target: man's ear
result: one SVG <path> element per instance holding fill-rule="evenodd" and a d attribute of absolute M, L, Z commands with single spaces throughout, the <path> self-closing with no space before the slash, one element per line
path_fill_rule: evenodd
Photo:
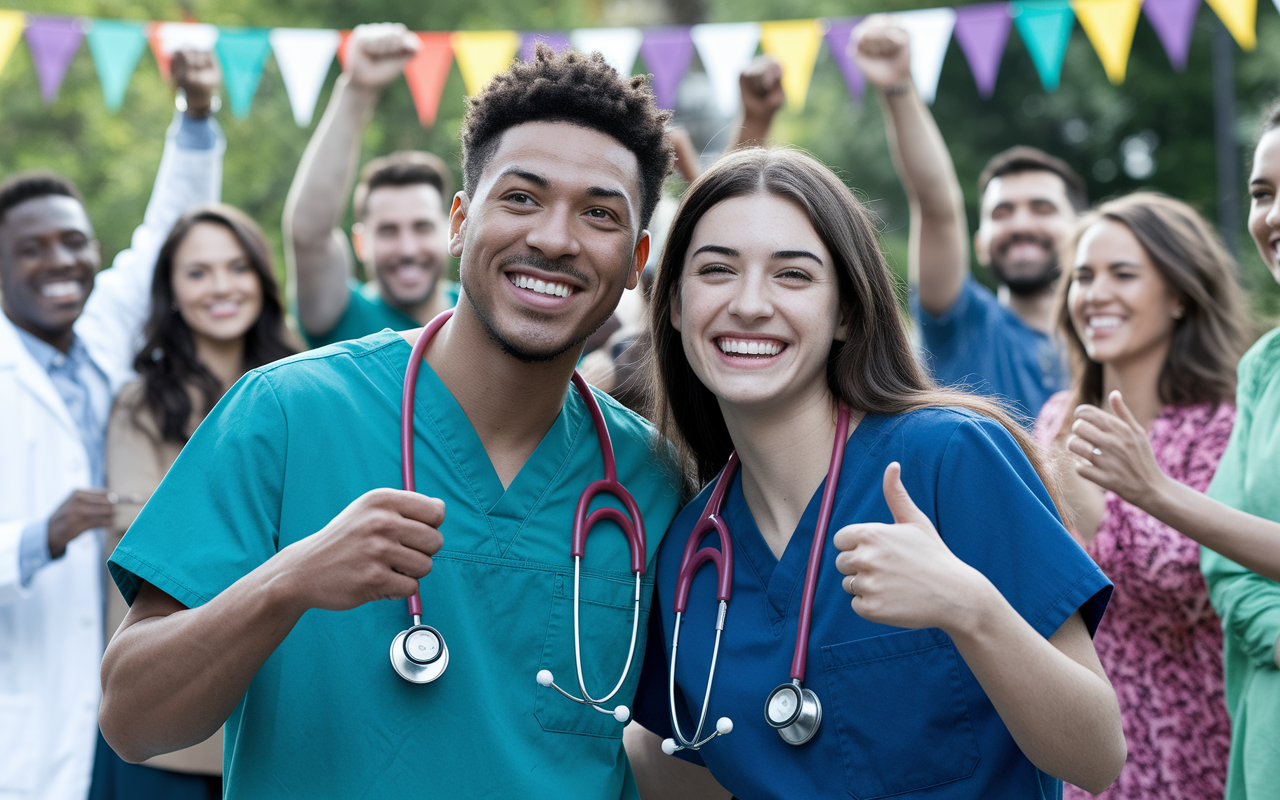
<path fill-rule="evenodd" d="M 364 224 L 360 222 L 357 222 L 352 225 L 351 232 L 351 240 L 354 253 L 358 261 L 365 262 Z"/>
<path fill-rule="evenodd" d="M 648 261 L 651 244 L 651 237 L 648 230 L 643 230 L 634 250 L 632 267 L 628 276 L 627 289 L 635 289 L 639 284 L 640 275 Z"/>
<path fill-rule="evenodd" d="M 449 246 L 449 252 L 454 257 L 459 259 L 462 255 L 467 213 L 469 206 L 469 199 L 465 192 L 460 191 L 454 195 L 449 214 L 449 229 L 450 233 Z"/>
<path fill-rule="evenodd" d="M 973 245 L 977 262 L 984 267 L 990 265 L 989 248 L 989 237 L 984 234 L 984 226 L 980 225 L 973 237 Z"/>

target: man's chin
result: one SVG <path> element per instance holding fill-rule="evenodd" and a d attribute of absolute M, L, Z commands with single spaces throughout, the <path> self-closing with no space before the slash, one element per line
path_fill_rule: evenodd
<path fill-rule="evenodd" d="M 1009 266 L 1003 266 L 992 262 L 991 268 L 998 282 L 1008 288 L 1011 294 L 1024 297 L 1038 295 L 1053 287 L 1061 273 L 1057 264 L 1041 265 L 1022 264 Z"/>

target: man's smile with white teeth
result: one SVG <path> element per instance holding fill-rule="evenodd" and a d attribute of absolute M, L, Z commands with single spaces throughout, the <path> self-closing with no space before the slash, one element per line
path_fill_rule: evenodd
<path fill-rule="evenodd" d="M 720 338 L 716 340 L 716 344 L 723 353 L 734 355 L 745 355 L 770 357 L 778 354 L 784 349 L 785 345 L 775 340 L 752 340 Z"/>
<path fill-rule="evenodd" d="M 518 273 L 516 274 L 508 274 L 508 279 L 511 283 L 519 288 L 528 290 L 541 294 L 552 296 L 567 297 L 574 293 L 576 289 L 570 285 L 546 281 Z"/>
<path fill-rule="evenodd" d="M 81 290 L 81 286 L 80 282 L 73 280 L 64 280 L 46 283 L 42 285 L 40 291 L 42 296 L 53 299 L 61 299 L 77 295 Z"/>

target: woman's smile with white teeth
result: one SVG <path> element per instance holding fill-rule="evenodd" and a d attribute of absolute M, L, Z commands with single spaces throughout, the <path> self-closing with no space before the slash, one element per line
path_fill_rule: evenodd
<path fill-rule="evenodd" d="M 526 289 L 536 293 L 554 296 L 567 297 L 575 291 L 574 287 L 564 284 L 550 282 L 520 274 L 509 274 L 508 278 L 512 284 L 522 289 Z"/>
<path fill-rule="evenodd" d="M 770 357 L 778 354 L 784 349 L 785 345 L 775 340 L 753 340 L 720 338 L 716 340 L 716 344 L 723 353 L 734 355 L 745 355 Z"/>

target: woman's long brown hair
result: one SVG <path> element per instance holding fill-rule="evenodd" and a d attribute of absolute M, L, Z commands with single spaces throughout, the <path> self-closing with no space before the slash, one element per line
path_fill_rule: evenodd
<path fill-rule="evenodd" d="M 1102 405 L 1103 365 L 1090 359 L 1069 315 L 1069 294 L 1072 283 L 1071 267 L 1084 232 L 1099 221 L 1108 220 L 1121 224 L 1133 234 L 1160 275 L 1184 304 L 1183 316 L 1176 320 L 1171 345 L 1157 383 L 1158 396 L 1163 405 L 1180 406 L 1231 401 L 1235 395 L 1237 362 L 1247 346 L 1248 311 L 1236 275 L 1236 264 L 1210 225 L 1188 204 L 1156 192 L 1139 192 L 1108 201 L 1080 219 L 1064 250 L 1063 261 L 1067 274 L 1061 279 L 1056 298 L 1057 324 L 1068 346 L 1072 363 L 1072 408 L 1080 404 Z M 1073 418 L 1068 413 L 1057 436 L 1066 436 Z"/>
<path fill-rule="evenodd" d="M 996 402 L 957 391 L 940 389 L 924 371 L 914 354 L 898 304 L 898 285 L 882 254 L 871 218 L 847 187 L 827 168 L 808 155 L 786 148 L 750 148 L 724 156 L 688 188 L 674 219 L 658 266 L 650 319 L 654 346 L 651 375 L 655 385 L 652 418 L 680 452 L 698 484 L 709 482 L 724 465 L 733 448 L 717 399 L 695 375 L 685 356 L 680 334 L 670 323 L 672 304 L 678 301 L 685 257 L 698 221 L 715 205 L 733 197 L 766 194 L 784 198 L 802 208 L 832 257 L 838 278 L 842 312 L 848 320 L 847 340 L 833 342 L 827 361 L 827 381 L 833 400 L 865 413 L 898 414 L 938 406 L 960 407 L 997 420 L 1017 442 L 1059 506 L 1055 484 L 1034 441 Z"/>

